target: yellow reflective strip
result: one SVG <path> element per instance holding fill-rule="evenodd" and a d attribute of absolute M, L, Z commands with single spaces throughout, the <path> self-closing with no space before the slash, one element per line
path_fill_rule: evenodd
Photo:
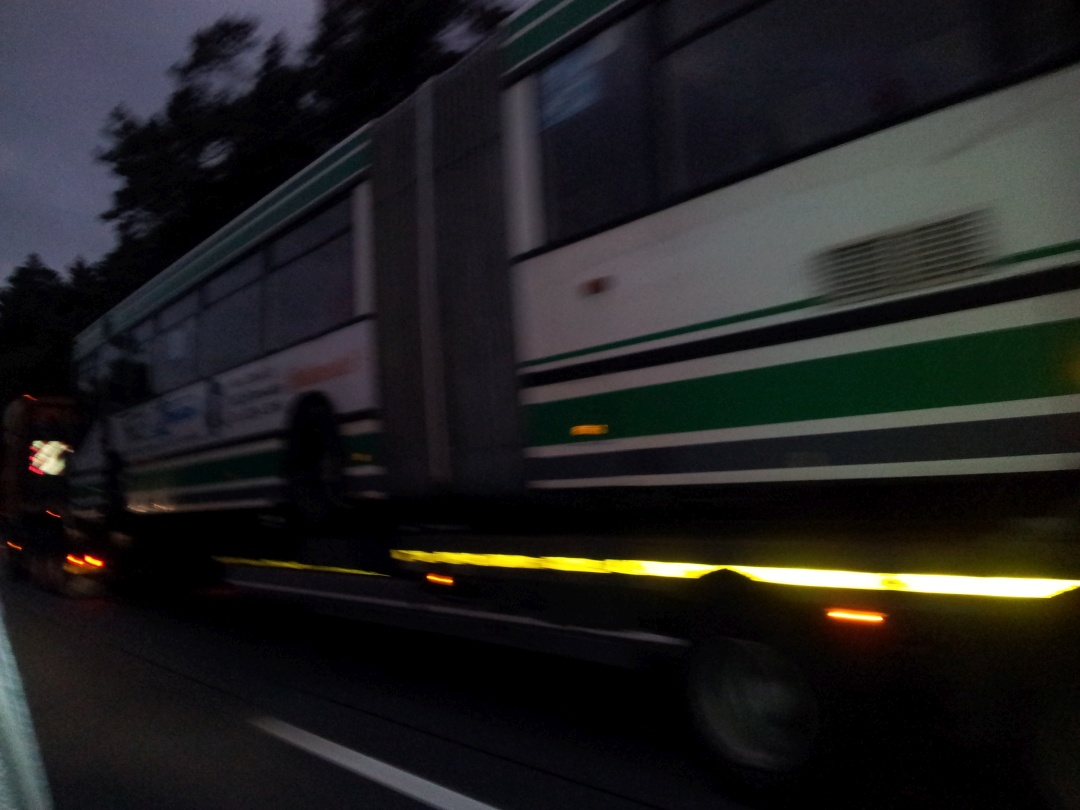
<path fill-rule="evenodd" d="M 962 595 L 979 595 L 1020 598 L 1048 598 L 1080 587 L 1080 581 L 1069 580 L 1011 577 L 972 577 L 941 575 L 902 574 L 897 576 L 909 590 L 927 593 L 942 593 Z"/>
<path fill-rule="evenodd" d="M 726 566 L 731 570 L 757 581 L 778 584 L 847 589 L 902 591 L 931 594 L 1026 598 L 1048 598 L 1080 587 L 1080 581 L 1071 580 L 1018 577 L 992 577 L 898 573 L 888 574 L 812 569 L 799 569 L 774 567 Z"/>
<path fill-rule="evenodd" d="M 605 566 L 604 561 L 580 558 L 558 557 L 540 557 L 540 567 L 550 570 L 587 573 L 609 573 Z"/>
<path fill-rule="evenodd" d="M 392 558 L 402 561 L 438 564 L 562 571 L 586 573 L 638 575 L 683 578 L 696 578 L 720 569 L 724 566 L 684 563 L 626 560 L 595 560 L 584 558 L 556 557 L 534 557 L 519 555 L 485 554 L 391 550 Z"/>
<path fill-rule="evenodd" d="M 721 570 L 724 566 L 701 564 L 630 560 L 605 560 L 604 564 L 606 569 L 609 573 L 676 578 L 698 578 L 715 571 Z"/>
<path fill-rule="evenodd" d="M 323 572 L 370 576 L 388 576 L 384 574 L 357 569 L 330 566 L 310 565 L 292 561 L 284 561 L 264 559 L 252 559 L 229 557 L 213 557 L 215 561 L 227 565 L 237 565 Z"/>
<path fill-rule="evenodd" d="M 888 584 L 895 576 L 871 573 L 836 570 L 743 566 L 733 565 L 726 568 L 756 581 L 768 583 L 810 587 L 881 590 L 907 590 L 901 586 L 891 588 Z"/>
<path fill-rule="evenodd" d="M 1015 577 L 993 577 L 900 573 L 894 574 L 823 569 L 702 564 L 635 560 L 595 560 L 580 558 L 422 551 L 393 550 L 390 555 L 399 561 L 475 566 L 694 579 L 716 571 L 729 570 L 761 583 L 836 589 L 882 590 L 932 594 L 1022 598 L 1048 598 L 1080 587 L 1080 580 Z"/>

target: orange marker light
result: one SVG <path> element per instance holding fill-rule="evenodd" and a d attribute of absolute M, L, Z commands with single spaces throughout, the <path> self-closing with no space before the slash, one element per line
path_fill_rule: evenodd
<path fill-rule="evenodd" d="M 103 567 L 105 563 L 100 559 L 87 554 L 84 557 L 85 562 L 90 565 L 96 567 Z"/>
<path fill-rule="evenodd" d="M 454 585 L 454 578 L 450 576 L 432 573 L 428 573 L 426 576 L 427 581 L 437 584 L 449 586 Z"/>
<path fill-rule="evenodd" d="M 66 561 L 70 563 L 75 565 L 82 566 L 86 565 L 86 561 L 84 559 L 72 554 L 66 555 Z"/>
<path fill-rule="evenodd" d="M 30 400 L 35 401 L 37 400 L 37 398 L 29 394 L 24 394 L 23 397 Z"/>
<path fill-rule="evenodd" d="M 608 425 L 604 424 L 583 424 L 570 427 L 570 435 L 574 436 L 593 435 L 602 435 L 608 433 Z"/>
<path fill-rule="evenodd" d="M 10 541 L 7 541 L 6 545 L 13 549 L 20 551 L 22 550 L 22 546 L 16 544 Z"/>
<path fill-rule="evenodd" d="M 834 608 L 826 610 L 826 616 L 832 620 L 879 624 L 885 622 L 886 614 L 876 612 Z"/>
<path fill-rule="evenodd" d="M 47 514 L 56 518 L 61 518 L 61 515 L 50 510 L 46 510 L 46 514 Z"/>

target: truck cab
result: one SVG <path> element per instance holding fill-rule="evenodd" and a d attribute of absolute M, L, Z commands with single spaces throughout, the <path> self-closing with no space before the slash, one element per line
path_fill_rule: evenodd
<path fill-rule="evenodd" d="M 68 463 L 73 453 L 79 426 L 77 408 L 72 400 L 62 397 L 35 397 L 27 393 L 4 409 L 0 443 L 0 535 L 7 572 L 14 577 L 28 577 L 38 585 L 66 593 L 88 591 L 91 582 L 100 579 L 106 567 L 102 558 L 81 547 L 77 533 L 70 531 L 67 484 Z"/>

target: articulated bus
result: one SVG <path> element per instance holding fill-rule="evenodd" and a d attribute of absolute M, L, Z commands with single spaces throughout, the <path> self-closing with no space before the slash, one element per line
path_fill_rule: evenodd
<path fill-rule="evenodd" d="M 697 698 L 705 734 L 727 761 L 757 772 L 789 772 L 806 762 L 819 717 L 778 651 L 807 667 L 841 658 L 822 611 L 849 607 L 911 642 L 929 614 L 941 640 L 953 605 L 1010 617 L 1074 605 L 1080 567 L 1075 541 L 1080 427 L 1080 7 L 1075 0 L 725 0 L 541 0 L 510 18 L 494 37 L 389 113 L 365 126 L 157 276 L 78 337 L 76 358 L 85 395 L 100 406 L 75 459 L 73 514 L 90 523 L 120 513 L 120 536 L 226 556 L 242 535 L 251 560 L 275 554 L 237 521 L 353 536 L 327 564 L 355 565 L 362 547 L 388 551 L 397 572 L 471 581 L 521 612 L 557 602 L 576 624 L 702 636 L 706 670 Z M 724 690 L 765 669 L 795 697 L 786 725 L 759 712 L 770 733 L 740 736 Z M 546 602 L 531 590 L 548 586 L 568 596 Z M 742 599 L 779 607 L 749 616 Z"/>

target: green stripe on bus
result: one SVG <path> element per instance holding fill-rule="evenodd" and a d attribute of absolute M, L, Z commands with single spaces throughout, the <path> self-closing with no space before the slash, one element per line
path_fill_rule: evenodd
<path fill-rule="evenodd" d="M 965 405 L 1071 394 L 1080 392 L 1080 319 L 1002 330 L 617 391 L 527 406 L 528 442 L 535 446 L 591 441 Z M 571 437 L 570 428 L 582 425 L 607 425 L 607 432 L 598 436 Z"/>
<path fill-rule="evenodd" d="M 137 491 L 163 489 L 220 483 L 232 483 L 250 479 L 281 476 L 284 468 L 284 450 L 278 449 L 258 453 L 184 465 L 164 470 L 133 471 L 131 475 L 132 489 Z M 373 433 L 343 437 L 344 448 L 349 455 L 348 464 L 368 464 L 377 463 L 380 434 Z M 353 453 L 363 457 L 353 459 Z"/>
<path fill-rule="evenodd" d="M 990 262 L 990 266 L 1006 266 L 1080 251 L 1080 240 L 1076 241 L 1065 242 L 1008 255 Z"/>
<path fill-rule="evenodd" d="M 509 71 L 513 69 L 589 20 L 624 0 L 576 0 L 559 9 L 510 41 L 504 47 L 504 64 Z M 524 23 L 518 30 L 525 28 L 529 23 Z"/>
<path fill-rule="evenodd" d="M 541 17 L 566 0 L 539 0 L 507 21 L 508 36 L 515 35 Z"/>
<path fill-rule="evenodd" d="M 804 309 L 820 305 L 824 299 L 812 298 L 738 314 L 691 325 L 670 329 L 590 347 L 566 352 L 519 363 L 519 367 L 527 367 L 647 342 L 741 322 Z"/>
<path fill-rule="evenodd" d="M 181 487 L 220 483 L 231 483 L 250 479 L 279 476 L 283 467 L 284 454 L 282 450 L 271 450 L 263 452 L 190 464 L 163 470 L 133 471 L 131 475 L 131 489 L 136 491 L 149 490 L 164 490 Z"/>

